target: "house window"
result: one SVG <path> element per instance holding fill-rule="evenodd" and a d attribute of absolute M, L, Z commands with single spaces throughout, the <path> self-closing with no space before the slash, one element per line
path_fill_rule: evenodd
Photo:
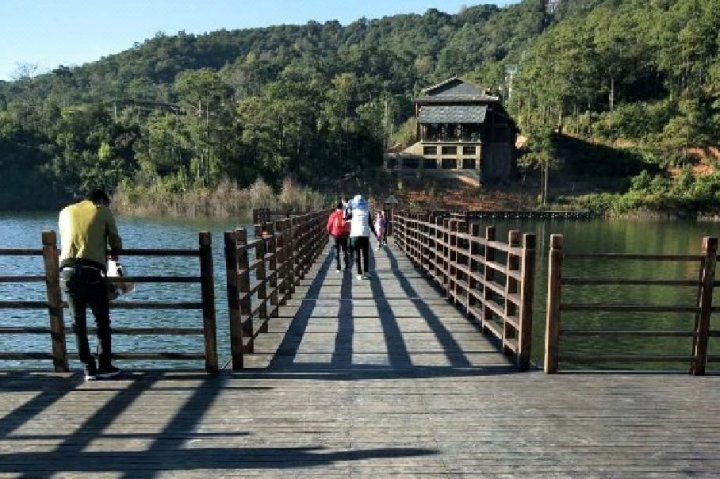
<path fill-rule="evenodd" d="M 434 159 L 425 158 L 423 161 L 423 168 L 427 170 L 428 169 L 437 169 L 437 161 Z"/>
<path fill-rule="evenodd" d="M 457 160 L 454 158 L 443 158 L 442 161 L 442 169 L 456 169 L 457 167 Z"/>
<path fill-rule="evenodd" d="M 409 157 L 411 158 L 404 158 L 403 163 L 403 167 L 409 169 L 417 169 L 419 164 L 418 159 L 413 157 Z"/>
<path fill-rule="evenodd" d="M 426 155 L 436 155 L 437 153 L 437 147 L 435 146 L 424 146 L 423 149 L 423 154 Z"/>
<path fill-rule="evenodd" d="M 476 147 L 474 146 L 464 146 L 463 149 L 463 154 L 466 155 L 474 155 L 476 152 Z"/>
<path fill-rule="evenodd" d="M 475 169 L 476 165 L 476 160 L 474 159 L 469 159 L 465 158 L 464 160 L 463 158 L 463 169 Z"/>
<path fill-rule="evenodd" d="M 442 154 L 445 155 L 453 155 L 457 154 L 457 147 L 453 146 L 443 146 L 442 149 Z"/>

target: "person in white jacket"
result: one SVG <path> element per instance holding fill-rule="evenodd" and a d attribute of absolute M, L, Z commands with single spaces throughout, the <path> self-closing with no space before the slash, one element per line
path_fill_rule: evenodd
<path fill-rule="evenodd" d="M 369 251 L 370 242 L 369 237 L 371 232 L 376 236 L 371 214 L 369 209 L 369 205 L 362 195 L 356 195 L 350 203 L 346 215 L 346 220 L 350 220 L 350 240 L 355 256 L 355 260 L 358 280 L 369 279 Z"/>

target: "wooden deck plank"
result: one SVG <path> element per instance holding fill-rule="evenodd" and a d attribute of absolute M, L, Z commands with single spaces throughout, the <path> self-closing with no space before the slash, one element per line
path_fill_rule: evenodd
<path fill-rule="evenodd" d="M 537 370 L 521 374 L 478 327 L 448 303 L 393 249 L 376 253 L 375 278 L 361 282 L 345 272 L 337 277 L 325 255 L 301 283 L 293 300 L 269 324 L 269 332 L 259 335 L 253 355 L 246 356 L 247 370 L 213 376 L 187 371 L 133 371 L 118 380 L 86 383 L 76 374 L 0 372 L 0 477 L 128 478 L 303 477 L 344 478 L 375 477 L 716 477 L 720 467 L 720 378 L 665 374 L 594 373 L 545 375 Z"/>

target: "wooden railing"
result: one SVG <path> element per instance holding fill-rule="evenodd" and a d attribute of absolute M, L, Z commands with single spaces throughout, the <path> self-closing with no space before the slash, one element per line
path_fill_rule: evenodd
<path fill-rule="evenodd" d="M 528 219 L 532 220 L 553 219 L 586 220 L 597 217 L 597 215 L 589 211 L 540 210 L 456 210 L 452 211 L 446 210 L 433 210 L 423 212 L 426 214 L 431 214 L 437 217 L 441 217 L 453 219 L 460 219 L 469 222 L 488 219 Z"/>
<path fill-rule="evenodd" d="M 321 211 L 254 225 L 254 239 L 249 239 L 245 227 L 225 234 L 225 253 L 227 280 L 227 292 L 230 327 L 231 363 L 233 371 L 244 369 L 244 354 L 254 353 L 254 343 L 259 334 L 267 332 L 269 319 L 278 316 L 278 308 L 294 293 L 295 287 L 305 275 L 322 249 L 327 239 L 325 229 L 328 212 Z"/>
<path fill-rule="evenodd" d="M 0 351 L 0 360 L 52 360 L 56 372 L 64 372 L 69 370 L 63 318 L 63 305 L 59 280 L 59 268 L 58 253 L 55 231 L 43 231 L 42 236 L 43 249 L 0 249 L 0 256 L 22 256 L 26 257 L 41 256 L 44 263 L 44 275 L 22 276 L 0 276 L 0 283 L 16 283 L 23 284 L 39 282 L 45 282 L 47 301 L 18 300 L 14 301 L 0 301 L 0 310 L 25 309 L 43 310 L 47 312 L 49 321 L 49 327 L 30 327 L 22 325 L 0 327 L 0 335 L 48 335 L 51 345 L 51 352 L 36 351 L 24 352 L 14 352 Z"/>
<path fill-rule="evenodd" d="M 403 212 L 394 212 L 395 243 L 415 264 L 445 292 L 447 298 L 464 312 L 480 321 L 483 331 L 490 332 L 499 339 L 505 352 L 515 356 L 519 370 L 527 370 L 530 366 L 535 259 L 535 235 L 509 231 L 507 244 L 497 240 L 495 227 L 486 227 L 484 237 L 480 233 L 480 225 L 440 216 L 410 214 Z"/>
<path fill-rule="evenodd" d="M 303 211 L 291 209 L 275 209 L 275 210 L 268 208 L 254 208 L 252 212 L 253 224 L 260 224 L 269 223 L 277 220 L 288 219 L 294 216 L 299 216 L 307 213 L 310 211 Z"/>
<path fill-rule="evenodd" d="M 563 252 L 563 235 L 552 235 L 550 242 L 546 323 L 546 347 L 544 368 L 546 373 L 557 373 L 561 360 L 579 364 L 588 363 L 615 362 L 624 365 L 631 363 L 666 362 L 688 361 L 692 375 L 704 375 L 708 360 L 718 359 L 708 355 L 708 337 L 720 335 L 719 331 L 710 331 L 710 317 L 712 312 L 719 312 L 720 308 L 711 306 L 713 290 L 719 283 L 715 279 L 715 270 L 717 258 L 717 238 L 703 238 L 701 255 L 608 254 L 568 254 Z M 651 304 L 569 303 L 561 301 L 567 288 L 608 286 L 609 285 L 628 287 L 674 287 L 695 288 L 697 292 L 695 304 Z M 697 279 L 647 279 L 580 277 L 564 277 L 563 271 L 568 261 L 588 261 L 619 262 L 635 261 L 650 262 L 682 262 L 697 267 Z M 602 328 L 602 323 L 599 327 L 567 328 L 562 326 L 561 315 L 567 311 L 578 311 L 603 314 L 620 312 L 627 313 L 684 313 L 694 318 L 694 323 L 681 330 L 656 329 Z M 692 338 L 692 346 L 686 355 L 652 354 L 637 354 L 636 350 L 621 354 L 600 354 L 590 351 L 571 354 L 561 354 L 561 337 L 612 338 L 616 344 L 623 339 L 642 338 L 644 342 L 651 338 Z"/>
<path fill-rule="evenodd" d="M 201 302 L 169 302 L 111 301 L 111 309 L 156 310 L 200 310 L 202 315 L 202 328 L 112 328 L 112 335 L 202 335 L 204 339 L 204 352 L 128 352 L 114 353 L 112 358 L 132 360 L 205 360 L 205 370 L 214 374 L 218 369 L 213 269 L 210 232 L 200 232 L 199 237 L 199 248 L 195 250 L 141 249 L 128 249 L 121 252 L 122 256 L 198 257 L 199 261 L 199 276 L 146 276 L 124 277 L 122 281 L 138 283 L 200 283 Z M 47 301 L 0 301 L 0 309 L 47 309 L 49 317 L 49 327 L 6 326 L 0 329 L 0 334 L 18 334 L 49 335 L 52 343 L 52 354 L 40 351 L 26 352 L 0 352 L 0 360 L 53 360 L 55 371 L 64 372 L 69 370 L 68 359 L 77 359 L 77 354 L 67 354 L 66 335 L 72 329 L 64 327 L 63 304 L 60 288 L 57 240 L 55 231 L 44 231 L 42 235 L 43 249 L 0 249 L 0 256 L 43 256 L 45 272 L 44 276 L 1 276 L 0 282 L 28 283 L 33 282 L 46 282 Z M 96 328 L 88 328 L 88 333 L 94 333 Z"/>

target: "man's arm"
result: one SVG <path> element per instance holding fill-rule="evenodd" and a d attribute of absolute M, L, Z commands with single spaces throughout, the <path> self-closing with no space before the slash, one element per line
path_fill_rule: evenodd
<path fill-rule="evenodd" d="M 335 212 L 334 212 L 329 215 L 328 220 L 326 227 L 326 230 L 328 234 L 331 234 L 332 223 L 336 214 Z"/>
<path fill-rule="evenodd" d="M 372 213 L 372 212 L 368 210 L 368 221 L 370 229 L 375 236 L 377 237 L 377 233 L 375 229 Z"/>
<path fill-rule="evenodd" d="M 117 227 L 114 216 L 110 210 L 106 207 L 107 219 L 107 240 L 110 247 L 110 257 L 115 260 L 117 260 L 117 256 L 122 249 L 122 241 L 119 235 Z"/>

